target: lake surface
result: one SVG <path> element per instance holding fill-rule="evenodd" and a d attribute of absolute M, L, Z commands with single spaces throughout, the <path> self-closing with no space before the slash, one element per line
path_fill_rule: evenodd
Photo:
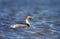
<path fill-rule="evenodd" d="M 0 0 L 0 39 L 60 39 L 60 0 Z M 28 16 L 31 16 L 32 18 L 31 22 L 30 20 L 31 26 L 30 27 L 22 28 L 10 29 L 9 27 L 14 24 L 18 23 L 25 22 L 25 18 Z"/>

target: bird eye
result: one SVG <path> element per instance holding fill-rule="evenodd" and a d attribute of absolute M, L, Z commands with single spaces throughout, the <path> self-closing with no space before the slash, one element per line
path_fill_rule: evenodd
<path fill-rule="evenodd" d="M 30 20 L 32 19 L 30 18 L 29 18 Z"/>

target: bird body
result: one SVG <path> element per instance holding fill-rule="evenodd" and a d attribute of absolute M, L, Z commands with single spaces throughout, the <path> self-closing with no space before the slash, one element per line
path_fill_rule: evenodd
<path fill-rule="evenodd" d="M 30 22 L 31 18 L 29 15 L 26 19 L 26 23 L 22 24 L 24 23 L 20 24 L 15 24 L 10 26 L 10 28 L 14 28 L 23 27 L 29 27 L 30 25 L 29 20 Z"/>

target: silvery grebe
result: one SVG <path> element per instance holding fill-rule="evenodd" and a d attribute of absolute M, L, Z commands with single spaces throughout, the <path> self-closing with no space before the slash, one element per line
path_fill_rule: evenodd
<path fill-rule="evenodd" d="M 14 28 L 23 27 L 29 27 L 30 25 L 29 21 L 31 20 L 31 16 L 28 16 L 26 19 L 26 23 L 24 24 L 15 24 L 10 26 L 10 28 Z"/>

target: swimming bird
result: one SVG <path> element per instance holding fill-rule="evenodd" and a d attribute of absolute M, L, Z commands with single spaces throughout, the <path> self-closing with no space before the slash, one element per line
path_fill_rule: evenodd
<path fill-rule="evenodd" d="M 10 26 L 10 28 L 14 28 L 25 27 L 30 27 L 30 24 L 31 16 L 27 16 L 26 20 L 24 21 L 26 21 L 25 24 L 15 24 Z"/>

